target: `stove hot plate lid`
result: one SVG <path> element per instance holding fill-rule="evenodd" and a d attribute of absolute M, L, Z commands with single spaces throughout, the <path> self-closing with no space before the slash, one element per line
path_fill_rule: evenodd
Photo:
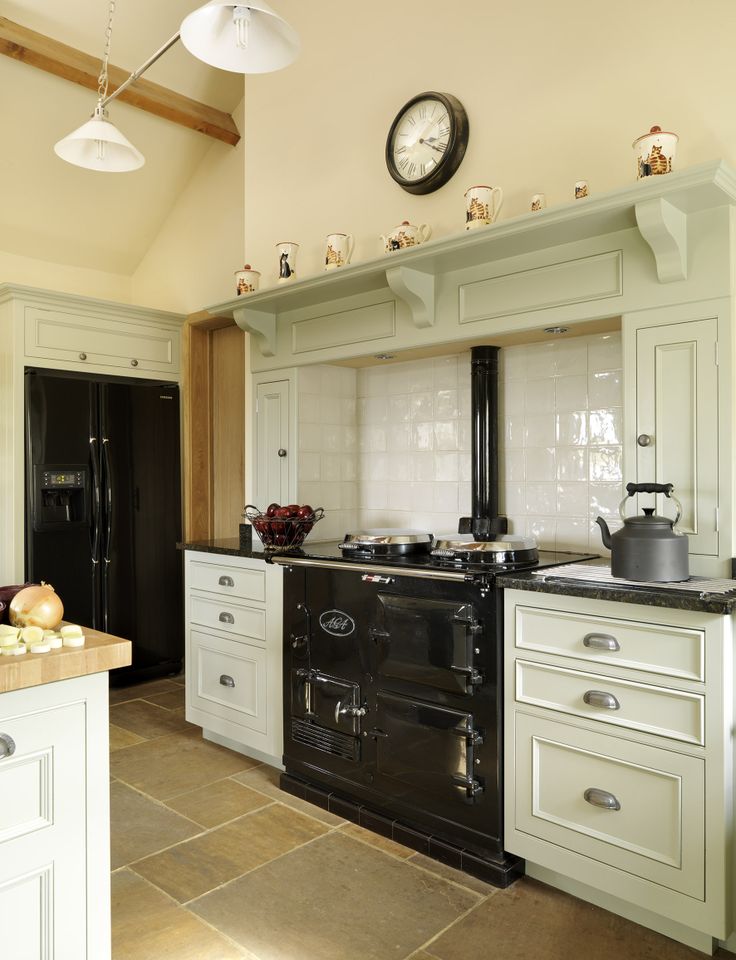
<path fill-rule="evenodd" d="M 350 531 L 346 533 L 339 547 L 343 552 L 353 552 L 357 551 L 382 555 L 395 553 L 428 552 L 433 542 L 433 534 L 426 531 L 406 528 L 373 528 Z"/>
<path fill-rule="evenodd" d="M 535 539 L 511 534 L 500 535 L 489 541 L 475 540 L 472 534 L 450 534 L 438 538 L 432 551 L 432 556 L 437 558 L 474 560 L 485 562 L 503 564 L 535 561 L 538 557 L 538 548 Z"/>

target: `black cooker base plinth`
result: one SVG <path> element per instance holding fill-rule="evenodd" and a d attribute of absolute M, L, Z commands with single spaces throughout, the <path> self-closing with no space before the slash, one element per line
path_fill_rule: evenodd
<path fill-rule="evenodd" d="M 499 858 L 488 858 L 434 837 L 417 827 L 407 825 L 398 820 L 393 820 L 355 801 L 312 784 L 288 772 L 282 772 L 280 778 L 281 789 L 334 814 L 456 869 L 460 870 L 498 888 L 506 888 L 525 873 L 525 861 L 506 852 Z"/>

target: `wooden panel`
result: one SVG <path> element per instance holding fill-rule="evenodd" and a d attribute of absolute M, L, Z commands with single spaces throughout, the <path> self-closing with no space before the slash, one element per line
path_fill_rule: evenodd
<path fill-rule="evenodd" d="M 623 255 L 620 249 L 602 254 L 558 263 L 465 284 L 460 287 L 460 324 L 507 316 L 569 304 L 620 296 L 623 292 L 622 281 Z"/>
<path fill-rule="evenodd" d="M 245 477 L 245 364 L 244 333 L 236 325 L 211 331 L 212 363 L 212 464 L 213 486 L 213 534 L 214 538 L 236 536 L 244 505 Z"/>
<path fill-rule="evenodd" d="M 386 302 L 320 316 L 294 323 L 292 327 L 292 351 L 296 354 L 329 348 L 345 344 L 358 343 L 395 336 L 396 329 L 395 304 L 392 300 Z"/>
<path fill-rule="evenodd" d="M 99 59 L 0 16 L 0 53 L 95 91 L 98 89 Z M 229 114 L 184 96 L 148 80 L 139 79 L 119 95 L 119 99 L 141 109 L 234 146 L 240 141 L 240 135 L 233 119 Z M 109 93 L 113 92 L 133 72 L 109 65 Z"/>
<path fill-rule="evenodd" d="M 213 538 L 211 436 L 211 366 L 210 333 L 188 320 L 184 328 L 182 361 L 183 367 L 182 393 L 183 409 L 184 535 L 186 541 L 205 540 Z"/>

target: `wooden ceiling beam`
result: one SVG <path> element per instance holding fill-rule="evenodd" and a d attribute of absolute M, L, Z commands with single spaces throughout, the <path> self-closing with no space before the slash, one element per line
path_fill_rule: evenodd
<path fill-rule="evenodd" d="M 30 65 L 97 92 L 100 60 L 51 38 L 22 26 L 0 16 L 0 54 Z M 231 115 L 145 79 L 139 79 L 121 93 L 118 99 L 160 117 L 234 146 L 240 141 L 240 134 Z M 112 93 L 131 73 L 110 65 L 108 69 L 109 79 L 108 93 Z"/>

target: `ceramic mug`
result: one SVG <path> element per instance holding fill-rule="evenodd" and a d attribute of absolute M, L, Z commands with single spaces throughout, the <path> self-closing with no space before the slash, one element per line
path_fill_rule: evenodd
<path fill-rule="evenodd" d="M 250 264 L 246 264 L 243 269 L 235 272 L 236 284 L 236 292 L 238 296 L 256 291 L 259 289 L 260 272 L 256 271 L 251 268 Z"/>
<path fill-rule="evenodd" d="M 650 176 L 671 173 L 676 153 L 676 149 L 679 137 L 674 133 L 664 131 L 658 126 L 653 126 L 649 133 L 638 138 L 633 143 L 637 166 L 637 179 L 642 179 Z"/>
<path fill-rule="evenodd" d="M 587 181 L 583 180 L 575 181 L 574 190 L 574 198 L 577 200 L 587 198 L 589 195 L 589 189 Z"/>
<path fill-rule="evenodd" d="M 295 270 L 295 262 L 299 244 L 292 242 L 281 242 L 276 244 L 276 249 L 279 256 L 278 283 L 282 283 L 289 282 L 296 279 Z"/>
<path fill-rule="evenodd" d="M 546 196 L 542 193 L 532 195 L 530 202 L 530 212 L 536 212 L 540 211 L 546 207 Z"/>
<path fill-rule="evenodd" d="M 348 264 L 351 259 L 354 247 L 354 239 L 352 235 L 348 235 L 341 233 L 334 233 L 327 236 L 326 241 L 325 270 L 334 269 Z"/>
<path fill-rule="evenodd" d="M 496 219 L 503 203 L 503 192 L 501 188 L 482 185 L 470 187 L 465 193 L 466 207 L 466 231 L 493 223 Z"/>

